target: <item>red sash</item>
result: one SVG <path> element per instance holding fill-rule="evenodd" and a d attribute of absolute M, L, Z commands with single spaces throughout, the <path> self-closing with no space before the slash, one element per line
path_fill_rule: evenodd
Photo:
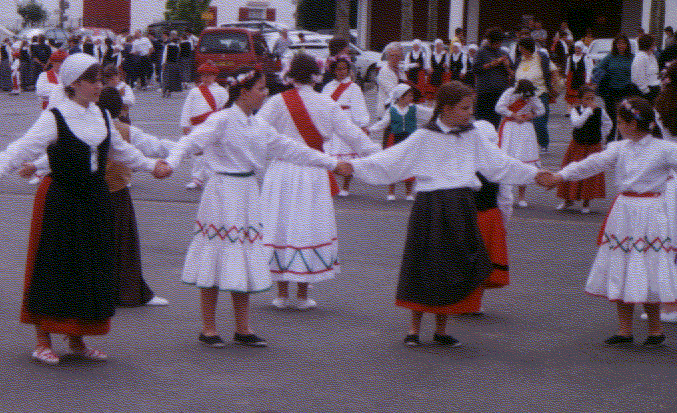
<path fill-rule="evenodd" d="M 59 84 L 58 79 L 56 73 L 52 70 L 50 70 L 46 72 L 48 81 L 53 84 Z"/>
<path fill-rule="evenodd" d="M 323 143 L 324 139 L 313 123 L 308 111 L 296 88 L 294 88 L 282 93 L 282 96 L 294 123 L 300 135 L 308 146 L 323 153 Z M 338 185 L 333 175 L 329 172 L 331 195 L 335 196 L 339 191 Z"/>
<path fill-rule="evenodd" d="M 522 109 L 528 102 L 525 100 L 520 98 L 508 106 L 508 108 L 511 112 L 515 113 Z M 514 117 L 505 117 L 500 123 L 498 130 L 498 135 L 499 139 L 498 142 L 498 146 L 501 147 L 503 142 L 502 139 L 504 126 L 506 122 L 514 120 Z"/>
<path fill-rule="evenodd" d="M 340 83 L 339 85 L 332 94 L 331 97 L 334 101 L 338 101 L 338 100 L 345 90 L 349 89 L 348 88 L 352 83 L 353 82 L 348 82 L 346 83 Z"/>
<path fill-rule="evenodd" d="M 528 102 L 525 100 L 520 98 L 508 106 L 508 109 L 514 113 L 515 113 L 522 109 Z"/>
<path fill-rule="evenodd" d="M 202 84 L 198 87 L 202 95 L 212 110 L 203 114 L 189 118 L 191 122 L 192 126 L 200 124 L 206 120 L 208 116 L 217 111 L 215 99 L 213 95 L 207 85 Z"/>

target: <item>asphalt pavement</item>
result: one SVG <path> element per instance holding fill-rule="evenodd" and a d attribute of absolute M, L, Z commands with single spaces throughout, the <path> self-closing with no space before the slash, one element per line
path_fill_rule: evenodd
<path fill-rule="evenodd" d="M 604 347 L 601 342 L 616 331 L 615 307 L 604 300 L 584 295 L 583 286 L 596 251 L 595 238 L 614 193 L 610 185 L 607 200 L 593 201 L 591 214 L 555 211 L 556 194 L 531 186 L 527 191 L 528 208 L 516 210 L 508 232 L 511 286 L 486 292 L 484 317 L 452 317 L 448 331 L 464 344 L 457 349 L 432 345 L 433 318 L 424 317 L 423 346 L 412 350 L 401 345 L 409 323 L 409 311 L 394 306 L 394 295 L 410 205 L 408 201 L 386 202 L 386 189 L 354 181 L 352 195 L 336 200 L 342 274 L 333 280 L 312 286 L 311 295 L 320 304 L 313 311 L 275 310 L 270 304 L 274 291 L 252 295 L 252 328 L 269 341 L 269 348 L 255 349 L 228 343 L 224 349 L 203 348 L 196 340 L 200 329 L 198 289 L 182 283 L 179 277 L 200 194 L 183 189 L 189 172 L 186 164 L 170 178 L 159 182 L 147 174 L 136 174 L 131 188 L 139 225 L 145 279 L 158 295 L 169 298 L 170 306 L 119 309 L 108 335 L 87 340 L 108 352 L 112 358 L 107 363 L 89 363 L 66 357 L 53 368 L 30 361 L 34 340 L 33 328 L 18 321 L 34 187 L 13 174 L 0 181 L 0 244 L 2 248 L 0 302 L 0 412 L 276 412 L 281 413 L 456 412 L 676 412 L 677 326 L 666 324 L 667 346 L 651 349 L 637 345 L 622 349 Z M 152 134 L 177 139 L 179 131 L 178 117 L 185 92 L 164 100 L 157 91 L 139 92 L 131 114 L 134 124 Z M 22 135 L 38 116 L 38 100 L 30 92 L 17 96 L 0 95 L 0 147 Z M 553 143 L 542 161 L 545 167 L 557 170 L 570 139 L 570 127 L 559 105 L 549 122 Z M 222 293 L 217 312 L 218 327 L 226 340 L 233 334 L 230 298 Z M 641 343 L 646 330 L 637 313 L 636 337 Z M 67 346 L 57 337 L 54 350 L 63 354 Z"/>

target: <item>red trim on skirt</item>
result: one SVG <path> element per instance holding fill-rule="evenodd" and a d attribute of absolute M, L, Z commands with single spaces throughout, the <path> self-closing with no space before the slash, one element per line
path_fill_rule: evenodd
<path fill-rule="evenodd" d="M 464 314 L 478 312 L 483 307 L 481 303 L 485 289 L 504 287 L 509 284 L 509 271 L 495 267 L 485 282 L 462 300 L 454 304 L 445 306 L 429 306 L 401 300 L 396 300 L 396 305 L 407 308 L 418 312 L 440 314 Z M 508 268 L 508 260 L 505 229 L 501 212 L 498 208 L 494 208 L 477 213 L 478 226 L 492 263 L 505 268 Z"/>
<path fill-rule="evenodd" d="M 33 213 L 29 238 L 24 285 L 24 293 L 20 319 L 22 323 L 29 324 L 33 324 L 45 331 L 49 333 L 63 334 L 71 336 L 100 335 L 107 334 L 110 328 L 110 318 L 104 321 L 90 322 L 74 319 L 53 318 L 53 317 L 30 313 L 26 307 L 27 299 L 27 293 L 31 284 L 36 256 L 41 235 L 43 216 L 46 196 L 52 181 L 51 177 L 47 176 L 42 181 L 36 192 L 33 209 Z"/>

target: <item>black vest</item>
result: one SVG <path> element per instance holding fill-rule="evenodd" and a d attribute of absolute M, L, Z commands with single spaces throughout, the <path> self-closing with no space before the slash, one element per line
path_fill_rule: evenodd
<path fill-rule="evenodd" d="M 10 60 L 9 59 L 9 54 L 8 54 L 6 45 L 0 45 L 0 61 Z"/>
<path fill-rule="evenodd" d="M 460 80 L 460 73 L 463 68 L 463 64 L 464 54 L 460 53 L 457 60 L 454 60 L 453 54 L 449 54 L 449 69 L 451 74 L 452 80 Z"/>
<path fill-rule="evenodd" d="M 571 86 L 571 90 L 577 90 L 585 84 L 586 73 L 585 62 L 585 55 L 582 55 L 580 60 L 576 64 L 574 61 L 572 56 L 569 60 L 569 70 L 572 75 Z"/>
<path fill-rule="evenodd" d="M 424 66 L 424 56 L 422 51 L 419 52 L 418 58 L 413 58 L 413 50 L 409 55 L 409 63 L 416 63 L 420 66 L 411 68 L 406 71 L 406 75 L 408 80 L 414 83 L 418 83 L 418 73 Z"/>
<path fill-rule="evenodd" d="M 573 128 L 573 137 L 574 141 L 580 144 L 587 145 L 597 144 L 601 141 L 602 109 L 598 107 L 594 109 L 593 113 L 580 128 Z M 579 106 L 574 109 L 580 114 L 583 112 L 584 108 Z"/>
<path fill-rule="evenodd" d="M 178 62 L 180 50 L 179 49 L 179 45 L 178 45 L 174 43 L 169 43 L 166 47 L 166 61 L 169 62 L 173 63 Z"/>
<path fill-rule="evenodd" d="M 192 43 L 188 41 L 184 41 L 179 44 L 180 50 L 180 58 L 183 59 L 189 59 L 191 56 L 192 47 Z"/>

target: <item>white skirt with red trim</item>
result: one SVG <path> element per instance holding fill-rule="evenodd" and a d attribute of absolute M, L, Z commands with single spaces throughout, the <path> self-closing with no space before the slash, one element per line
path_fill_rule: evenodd
<path fill-rule="evenodd" d="M 329 184 L 329 176 L 326 170 L 314 167 L 300 166 L 273 159 L 266 173 L 261 191 L 261 198 L 263 210 L 264 244 L 273 250 L 269 260 L 269 268 L 273 281 L 285 281 L 313 283 L 333 278 L 340 270 L 337 256 L 338 246 L 334 207 Z"/>
<path fill-rule="evenodd" d="M 227 176 L 216 173 L 211 176 L 204 188 L 195 223 L 192 241 L 187 252 L 181 281 L 203 288 L 217 287 L 221 290 L 247 293 L 265 291 L 272 286 L 268 264 L 271 251 L 262 244 L 263 233 L 260 210 L 259 186 L 255 176 L 241 177 Z"/>
<path fill-rule="evenodd" d="M 324 148 L 326 153 L 340 160 L 347 161 L 357 158 L 362 155 L 358 153 L 351 147 L 342 139 L 338 135 L 334 135 L 325 143 Z"/>
<path fill-rule="evenodd" d="M 653 197 L 636 197 L 621 195 L 616 200 L 609 213 L 605 224 L 600 232 L 599 249 L 588 278 L 586 288 L 586 293 L 605 297 L 610 300 L 628 303 L 673 303 L 677 301 L 677 267 L 675 263 L 675 254 L 677 250 L 674 235 L 674 197 L 663 195 Z"/>
<path fill-rule="evenodd" d="M 538 142 L 534 127 L 532 122 L 517 123 L 517 122 L 503 119 L 499 127 L 499 137 L 500 146 L 507 154 L 524 162 L 531 163 L 537 163 L 540 159 Z"/>

